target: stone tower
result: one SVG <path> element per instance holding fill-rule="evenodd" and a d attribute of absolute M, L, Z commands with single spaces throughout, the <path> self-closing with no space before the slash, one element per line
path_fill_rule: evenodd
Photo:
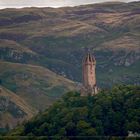
<path fill-rule="evenodd" d="M 96 61 L 94 56 L 92 56 L 92 54 L 88 51 L 83 60 L 82 65 L 82 71 L 83 81 L 83 85 L 81 89 L 81 95 L 85 96 L 88 95 L 93 95 L 97 94 L 98 90 L 97 92 L 96 79 L 96 75 L 95 71 L 96 65 Z"/>

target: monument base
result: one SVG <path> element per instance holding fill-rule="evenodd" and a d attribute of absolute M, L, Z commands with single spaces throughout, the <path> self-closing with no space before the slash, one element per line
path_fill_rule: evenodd
<path fill-rule="evenodd" d="M 87 95 L 92 96 L 98 94 L 98 90 L 97 86 L 95 86 L 91 88 L 87 87 L 89 88 L 83 87 L 82 87 L 80 92 L 81 94 L 81 96 L 89 96 Z"/>

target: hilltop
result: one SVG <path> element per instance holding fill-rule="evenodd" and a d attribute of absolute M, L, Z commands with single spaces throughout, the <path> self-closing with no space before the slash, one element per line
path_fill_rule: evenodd
<path fill-rule="evenodd" d="M 140 86 L 118 86 L 113 88 L 110 90 L 103 90 L 98 94 L 94 96 L 80 96 L 80 94 L 76 92 L 70 92 L 64 95 L 61 100 L 58 101 L 54 104 L 51 107 L 41 114 L 39 114 L 31 120 L 25 124 L 17 128 L 9 134 L 12 136 L 49 136 L 45 138 L 56 139 L 54 138 L 61 139 L 80 139 L 81 137 L 86 139 L 88 138 L 92 139 L 97 136 L 97 139 L 105 139 L 98 136 L 127 136 L 130 130 L 133 133 L 140 133 L 140 126 L 139 117 L 140 113 L 139 110 L 140 104 L 139 106 L 140 96 Z M 104 138 L 107 139 L 109 138 Z"/>

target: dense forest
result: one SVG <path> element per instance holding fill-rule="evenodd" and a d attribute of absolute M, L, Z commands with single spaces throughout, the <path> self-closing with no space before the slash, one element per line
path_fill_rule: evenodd
<path fill-rule="evenodd" d="M 12 131 L 9 135 L 16 136 L 63 136 L 67 138 L 71 136 L 127 136 L 129 131 L 133 133 L 140 133 L 140 86 L 128 86 L 116 86 L 109 90 L 101 90 L 98 95 L 93 96 L 89 96 L 85 97 L 79 95 L 81 94 L 77 92 L 70 92 L 64 95 L 63 97 L 44 112 L 40 113 L 34 118 L 30 121 Z"/>

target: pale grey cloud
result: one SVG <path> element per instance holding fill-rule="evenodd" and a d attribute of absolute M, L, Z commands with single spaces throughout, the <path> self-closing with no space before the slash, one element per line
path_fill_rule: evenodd
<path fill-rule="evenodd" d="M 96 3 L 110 1 L 118 1 L 127 2 L 134 1 L 134 0 L 0 0 L 0 6 L 1 10 L 3 8 L 14 8 L 29 7 L 33 6 L 34 7 L 56 7 L 71 6 L 81 5 L 85 4 Z M 135 1 L 139 1 L 140 0 L 136 0 Z"/>

